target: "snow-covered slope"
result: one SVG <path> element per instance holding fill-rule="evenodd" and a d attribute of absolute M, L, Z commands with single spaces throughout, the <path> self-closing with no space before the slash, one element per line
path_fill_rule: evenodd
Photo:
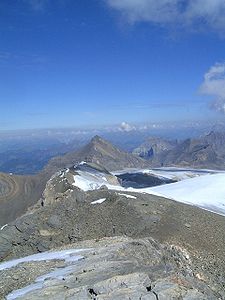
<path fill-rule="evenodd" d="M 95 190 L 101 188 L 102 186 L 106 186 L 110 189 L 115 189 L 118 187 L 120 187 L 117 179 L 110 175 L 110 176 L 101 172 L 96 171 L 92 173 L 84 171 L 76 171 L 77 175 L 74 176 L 74 181 L 73 185 L 79 187 L 82 191 Z"/>
<path fill-rule="evenodd" d="M 128 188 L 124 188 L 118 184 L 113 184 L 107 180 L 103 173 L 97 172 L 91 174 L 83 171 L 78 171 L 74 178 L 74 185 L 85 191 L 98 189 L 105 185 L 108 189 L 126 192 L 145 193 L 160 196 L 180 202 L 196 206 L 225 216 L 225 172 L 219 173 L 217 171 L 207 170 L 199 170 L 195 172 L 194 170 L 178 170 L 165 169 L 153 171 L 144 169 L 146 170 L 138 170 L 140 172 L 152 174 L 154 171 L 154 175 L 163 176 L 166 178 L 172 178 L 174 175 L 178 177 L 180 181 L 171 184 L 161 185 L 156 187 L 142 188 L 137 189 L 132 187 Z M 132 171 L 137 172 L 137 169 Z"/>
<path fill-rule="evenodd" d="M 217 174 L 207 175 L 185 180 L 179 182 L 161 186 L 145 189 L 149 193 L 155 194 L 181 202 L 193 205 L 221 214 L 225 215 L 225 173 Z"/>

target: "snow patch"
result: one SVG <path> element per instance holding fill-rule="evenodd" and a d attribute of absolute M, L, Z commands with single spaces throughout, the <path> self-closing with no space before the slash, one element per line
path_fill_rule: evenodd
<path fill-rule="evenodd" d="M 6 296 L 6 300 L 13 300 L 23 296 L 29 293 L 42 288 L 45 280 L 48 279 L 57 279 L 62 280 L 65 275 L 68 275 L 75 271 L 76 267 L 76 262 L 84 258 L 83 256 L 77 255 L 73 255 L 88 249 L 69 249 L 71 250 L 66 250 L 54 252 L 50 252 L 40 253 L 25 257 L 21 259 L 15 260 L 1 264 L 1 266 L 8 263 L 9 264 L 4 266 L 4 269 L 10 267 L 15 266 L 19 263 L 24 262 L 48 260 L 59 259 L 65 261 L 65 267 L 57 268 L 53 271 L 49 273 L 43 275 L 36 278 L 34 283 L 17 290 L 12 291 L 11 293 Z M 3 268 L 0 269 L 3 270 Z"/>
<path fill-rule="evenodd" d="M 87 251 L 87 249 L 68 249 L 70 250 L 66 250 L 51 252 L 45 252 L 32 255 L 17 259 L 4 262 L 0 264 L 0 271 L 14 267 L 21 263 L 36 261 L 57 260 L 63 260 L 66 262 L 70 262 L 78 257 L 73 255 L 83 251 Z"/>
<path fill-rule="evenodd" d="M 138 199 L 136 198 L 138 197 L 134 196 L 128 194 L 118 193 L 118 195 L 125 196 L 127 198 L 134 199 Z"/>
<path fill-rule="evenodd" d="M 100 188 L 104 185 L 108 186 L 109 185 L 107 179 L 104 174 L 103 174 L 99 172 L 94 173 L 90 173 L 83 171 L 77 171 L 77 174 L 79 175 L 74 175 L 74 181 L 73 185 L 77 187 L 78 187 L 84 191 L 93 190 L 99 189 Z"/>
<path fill-rule="evenodd" d="M 90 203 L 93 205 L 96 204 L 100 204 L 104 202 L 106 199 L 107 198 L 104 198 L 96 200 Z"/>
<path fill-rule="evenodd" d="M 12 292 L 6 296 L 6 300 L 12 300 L 16 299 L 36 290 L 41 289 L 42 289 L 44 282 L 47 279 L 57 279 L 62 280 L 65 275 L 68 275 L 75 271 L 76 267 L 75 265 L 71 265 L 63 268 L 57 268 L 53 271 L 44 275 L 40 276 L 36 278 L 35 283 L 29 285 L 24 287 L 24 288 L 19 289 Z M 75 259 L 74 257 L 74 262 L 79 260 L 83 258 L 84 257 L 78 256 L 77 255 Z"/>
<path fill-rule="evenodd" d="M 4 225 L 0 228 L 0 230 L 3 230 L 6 226 L 7 228 L 8 224 L 6 224 Z"/>

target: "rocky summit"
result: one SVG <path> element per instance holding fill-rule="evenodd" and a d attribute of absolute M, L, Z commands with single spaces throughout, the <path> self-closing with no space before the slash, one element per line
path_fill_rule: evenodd
<path fill-rule="evenodd" d="M 0 282 L 2 299 L 155 299 L 225 299 L 225 278 L 224 243 L 225 217 L 195 207 L 152 195 L 110 189 L 105 185 L 92 185 L 92 190 L 83 190 L 75 185 L 76 175 L 86 171 L 90 177 L 100 176 L 112 186 L 117 186 L 121 183 L 116 177 L 100 165 L 83 163 L 78 166 L 68 168 L 58 172 L 51 177 L 46 186 L 42 199 L 23 216 L 3 227 L 0 233 Z"/>
<path fill-rule="evenodd" d="M 69 153 L 63 156 L 53 158 L 46 167 L 45 170 L 53 174 L 58 170 L 63 169 L 61 168 L 69 167 L 82 161 L 91 162 L 96 163 L 103 166 L 109 170 L 109 171 L 122 169 L 123 168 L 131 168 L 138 167 L 140 168 L 150 166 L 149 162 L 146 161 L 139 157 L 132 154 L 119 149 L 104 139 L 98 136 L 94 136 L 91 140 L 87 145 L 83 147 L 78 151 Z"/>

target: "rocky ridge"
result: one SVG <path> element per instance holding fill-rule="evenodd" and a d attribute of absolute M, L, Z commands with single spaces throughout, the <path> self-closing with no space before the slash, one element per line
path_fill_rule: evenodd
<path fill-rule="evenodd" d="M 6 299 L 14 299 L 18 289 L 25 286 L 26 290 L 19 290 L 21 296 L 15 299 L 33 300 L 36 299 L 75 299 L 80 300 L 97 299 L 129 299 L 134 300 L 139 299 L 146 300 L 183 299 L 187 300 L 202 299 L 219 299 L 220 296 L 210 289 L 208 286 L 192 273 L 189 256 L 180 249 L 173 247 L 168 248 L 149 238 L 139 239 L 133 239 L 125 237 L 116 237 L 112 238 L 105 238 L 101 240 L 92 240 L 71 245 L 69 249 L 79 247 L 87 250 L 79 252 L 84 258 L 75 263 L 67 263 L 62 260 L 57 260 L 53 262 L 41 261 L 43 262 L 29 262 L 23 263 L 13 268 L 2 270 L 0 282 L 4 287 L 0 294 L 3 296 L 8 295 Z M 33 284 L 37 278 L 46 273 L 48 274 L 42 284 L 42 288 Z M 26 277 L 24 277 L 24 269 L 26 269 Z M 62 271 L 69 267 L 69 271 Z M 62 275 L 57 275 L 57 270 Z"/>

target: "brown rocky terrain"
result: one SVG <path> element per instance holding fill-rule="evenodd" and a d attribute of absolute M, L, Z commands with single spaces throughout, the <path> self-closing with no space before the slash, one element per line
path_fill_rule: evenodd
<path fill-rule="evenodd" d="M 41 196 L 46 184 L 47 178 L 39 175 L 35 176 L 27 176 L 13 175 L 2 173 L 0 173 L 0 226 L 1 226 L 13 220 L 17 217 L 22 215 L 26 211 L 28 207 L 36 203 Z"/>

